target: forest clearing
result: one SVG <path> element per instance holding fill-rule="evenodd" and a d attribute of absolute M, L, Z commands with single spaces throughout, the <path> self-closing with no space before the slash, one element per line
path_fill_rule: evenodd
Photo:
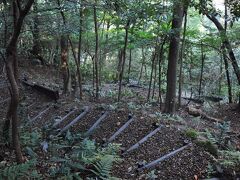
<path fill-rule="evenodd" d="M 154 179 L 167 180 L 171 179 L 202 180 L 240 180 L 240 174 L 240 53 L 239 49 L 240 41 L 240 1 L 234 0 L 74 0 L 0 0 L 0 144 L 0 180 L 31 179 L 81 179 L 85 180 L 98 179 Z"/>

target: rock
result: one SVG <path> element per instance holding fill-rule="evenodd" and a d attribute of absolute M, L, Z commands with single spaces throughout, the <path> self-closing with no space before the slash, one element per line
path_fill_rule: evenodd
<path fill-rule="evenodd" d="M 186 145 L 190 143 L 189 140 L 185 139 L 184 141 L 184 145 Z"/>
<path fill-rule="evenodd" d="M 58 122 L 62 119 L 61 116 L 57 116 L 54 118 L 54 122 Z"/>
<path fill-rule="evenodd" d="M 128 168 L 128 172 L 131 172 L 133 168 L 132 166 Z"/>
<path fill-rule="evenodd" d="M 32 59 L 31 64 L 35 66 L 40 66 L 41 65 L 41 61 L 38 59 Z"/>
<path fill-rule="evenodd" d="M 7 161 L 1 161 L 0 164 L 2 165 L 6 165 L 7 163 Z"/>

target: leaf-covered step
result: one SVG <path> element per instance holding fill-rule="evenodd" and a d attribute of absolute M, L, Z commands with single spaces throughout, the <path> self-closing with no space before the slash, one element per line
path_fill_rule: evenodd
<path fill-rule="evenodd" d="M 128 128 L 125 129 L 114 141 L 115 143 L 119 143 L 126 149 L 130 148 L 131 146 L 135 144 L 145 136 L 155 129 L 156 127 L 152 125 L 156 124 L 157 120 L 157 119 L 150 118 L 147 116 L 142 116 L 139 114 L 138 114 L 134 116 L 135 120 L 130 124 Z"/>
<path fill-rule="evenodd" d="M 143 171 L 144 169 L 148 169 L 152 168 L 156 166 L 162 162 L 168 159 L 173 156 L 182 151 L 191 145 L 191 143 L 188 143 L 190 144 L 184 145 L 184 146 L 170 152 L 169 153 L 162 156 L 158 158 L 157 159 L 150 162 L 149 162 L 141 167 L 138 168 L 138 171 Z"/>
<path fill-rule="evenodd" d="M 109 115 L 109 111 L 105 111 L 107 112 L 102 112 L 102 114 L 99 118 L 98 120 L 97 118 L 97 120 L 88 130 L 85 135 L 88 136 L 92 134 L 98 127 L 101 122 L 105 119 L 107 119 L 105 118 Z"/>
<path fill-rule="evenodd" d="M 75 125 L 71 127 L 71 132 L 78 133 L 82 133 L 82 134 L 86 133 L 89 128 L 100 118 L 103 112 L 104 111 L 95 108 L 91 108 L 89 113 L 80 121 L 75 124 Z"/>
<path fill-rule="evenodd" d="M 116 137 L 120 135 L 126 128 L 128 128 L 129 125 L 133 122 L 134 118 L 133 119 L 132 115 L 129 115 L 128 117 L 128 121 L 115 132 L 107 141 L 107 143 L 109 143 L 116 139 Z"/>
<path fill-rule="evenodd" d="M 194 176 L 199 178 L 200 179 L 204 178 L 202 177 L 207 177 L 208 174 L 207 169 L 209 169 L 209 164 L 214 164 L 214 161 L 210 155 L 201 148 L 197 146 L 193 143 L 192 145 L 177 153 L 153 167 L 149 169 L 145 169 L 141 172 L 140 172 L 138 177 L 144 174 L 148 173 L 154 169 L 155 175 L 163 180 L 176 179 L 194 179 Z"/>
<path fill-rule="evenodd" d="M 128 121 L 128 115 L 131 113 L 128 111 L 123 110 L 119 111 L 114 111 L 110 112 L 111 114 L 102 122 L 96 130 L 90 137 L 95 140 L 96 140 L 96 142 L 104 143 L 120 128 Z"/>
<path fill-rule="evenodd" d="M 77 109 L 75 108 L 71 109 L 67 112 L 68 113 L 63 116 L 64 117 L 59 116 L 61 117 L 55 119 L 55 121 L 52 126 L 52 128 L 55 128 L 64 121 L 70 116 L 74 114 Z"/>
<path fill-rule="evenodd" d="M 124 155 L 136 149 L 142 145 L 144 143 L 150 138 L 156 134 L 157 132 L 161 130 L 162 126 L 160 126 L 158 127 L 149 133 L 140 140 L 135 144 L 133 145 L 122 154 Z"/>
<path fill-rule="evenodd" d="M 52 108 L 53 108 L 53 104 L 49 104 L 45 106 L 42 110 L 38 112 L 38 114 L 33 117 L 29 119 L 28 124 L 30 124 L 39 123 L 37 121 L 42 118 L 43 118 L 44 115 Z"/>
<path fill-rule="evenodd" d="M 73 114 L 72 112 L 64 121 L 62 121 L 55 126 L 54 128 L 57 129 L 62 129 L 70 123 L 77 117 L 81 115 L 82 113 L 87 114 L 85 113 L 84 113 L 84 109 L 85 111 L 84 107 L 75 107 L 76 109 Z"/>
<path fill-rule="evenodd" d="M 67 125 L 62 128 L 58 134 L 59 135 L 60 135 L 68 130 L 74 126 L 80 122 L 78 121 L 80 121 L 89 113 L 90 109 L 90 108 L 89 106 L 85 106 L 83 112 L 74 119 L 67 124 Z"/>
<path fill-rule="evenodd" d="M 38 127 L 43 127 L 52 128 L 53 124 L 55 124 L 55 128 L 60 124 L 69 118 L 73 113 L 69 113 L 71 114 L 68 113 L 73 111 L 71 110 L 76 110 L 72 112 L 74 112 L 78 109 L 72 104 L 55 103 L 52 108 L 46 113 L 45 113 L 44 117 L 37 121 L 38 122 L 34 125 Z M 62 120 L 61 122 L 57 123 L 57 122 L 61 120 Z M 65 119 L 62 119 L 63 118 Z"/>
<path fill-rule="evenodd" d="M 162 126 L 160 131 L 159 131 L 142 144 L 136 149 L 133 151 L 131 151 L 125 155 L 122 163 L 117 165 L 115 168 L 119 170 L 115 173 L 119 175 L 119 177 L 123 178 L 127 178 L 130 174 L 134 174 L 134 176 L 136 175 L 136 171 L 139 167 L 148 162 L 151 162 L 162 156 L 183 146 L 184 144 L 185 137 L 184 136 L 181 132 L 174 128 Z"/>

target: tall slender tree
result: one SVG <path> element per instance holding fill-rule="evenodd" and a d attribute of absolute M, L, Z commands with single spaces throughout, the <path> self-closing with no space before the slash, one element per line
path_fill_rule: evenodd
<path fill-rule="evenodd" d="M 128 36 L 130 23 L 130 19 L 129 21 L 128 19 L 125 27 L 125 35 L 124 42 L 124 46 L 122 54 L 121 71 L 120 69 L 119 82 L 118 97 L 118 102 L 119 102 L 121 98 L 122 84 L 123 77 L 124 73 L 125 62 L 126 58 L 126 53 L 128 41 Z"/>
<path fill-rule="evenodd" d="M 94 59 L 95 75 L 96 91 L 96 99 L 100 98 L 99 97 L 99 68 L 98 70 L 99 62 L 99 51 L 98 53 L 99 49 L 99 38 L 98 33 L 97 12 L 96 6 L 94 6 L 94 22 L 95 38 L 95 52 Z M 96 0 L 95 3 L 97 2 Z"/>
<path fill-rule="evenodd" d="M 179 74 L 179 80 L 178 99 L 179 107 L 180 107 L 182 103 L 181 104 L 182 90 L 182 85 L 184 80 L 183 71 L 183 62 L 184 56 L 185 44 L 186 34 L 187 24 L 187 20 L 188 12 L 187 14 L 188 8 L 188 4 L 185 4 L 186 7 L 184 9 L 184 20 L 183 35 L 181 47 L 181 49 L 179 61 L 180 66 L 179 69 L 180 67 Z"/>
<path fill-rule="evenodd" d="M 18 67 L 17 48 L 17 44 L 19 36 L 21 32 L 21 27 L 22 29 L 24 19 L 30 10 L 31 7 L 34 2 L 34 0 L 28 0 L 25 6 L 23 8 L 23 6 L 19 0 L 13 0 L 12 2 L 13 18 L 13 32 L 8 43 L 6 47 L 6 70 L 8 79 L 10 84 L 11 100 L 10 104 L 8 108 L 7 119 L 8 122 L 12 121 L 12 136 L 13 146 L 15 150 L 16 155 L 16 159 L 18 163 L 22 163 L 24 160 L 21 150 L 21 148 L 19 138 L 19 132 L 18 130 L 19 124 L 17 112 L 19 101 L 19 96 L 18 77 L 19 79 L 18 72 Z"/>
<path fill-rule="evenodd" d="M 182 0 L 178 1 L 174 1 L 173 13 L 172 24 L 172 31 L 173 33 L 171 37 L 170 42 L 168 60 L 167 79 L 167 89 L 165 107 L 164 112 L 167 113 L 173 114 L 175 112 L 176 84 L 176 82 L 177 60 L 179 55 L 179 44 L 181 28 L 183 19 L 184 9 L 184 2 Z"/>

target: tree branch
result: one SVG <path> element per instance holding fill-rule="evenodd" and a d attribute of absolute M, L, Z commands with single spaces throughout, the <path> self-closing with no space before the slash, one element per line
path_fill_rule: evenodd
<path fill-rule="evenodd" d="M 20 2 L 20 0 L 16 0 L 16 3 L 19 10 L 20 13 L 22 10 Z"/>
<path fill-rule="evenodd" d="M 25 17 L 29 11 L 31 7 L 34 2 L 34 0 L 28 0 L 28 1 L 24 9 L 20 11 L 21 15 Z"/>

